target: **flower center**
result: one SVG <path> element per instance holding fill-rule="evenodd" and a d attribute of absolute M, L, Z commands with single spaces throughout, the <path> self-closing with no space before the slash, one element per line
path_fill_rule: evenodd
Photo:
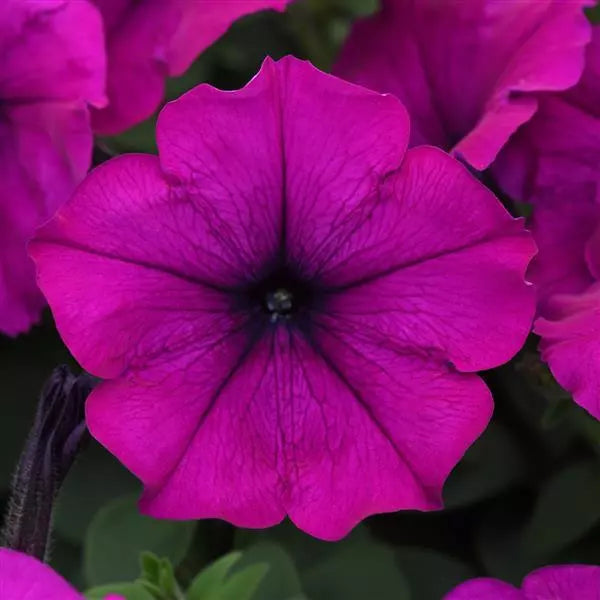
<path fill-rule="evenodd" d="M 313 311 L 320 307 L 320 295 L 318 285 L 312 281 L 308 281 L 293 268 L 288 266 L 278 266 L 265 271 L 263 277 L 247 285 L 237 297 L 235 301 L 237 308 L 265 318 L 272 324 L 287 324 L 302 328 L 309 326 L 309 322 Z"/>
<path fill-rule="evenodd" d="M 294 295 L 287 289 L 283 288 L 279 288 L 272 292 L 268 292 L 265 296 L 265 303 L 267 311 L 270 313 L 270 318 L 271 322 L 275 322 L 280 319 L 289 319 L 294 309 Z"/>

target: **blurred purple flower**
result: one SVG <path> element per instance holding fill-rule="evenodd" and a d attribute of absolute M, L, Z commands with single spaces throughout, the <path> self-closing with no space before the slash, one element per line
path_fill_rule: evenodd
<path fill-rule="evenodd" d="M 499 580 L 486 578 L 474 579 L 460 585 L 451 592 L 445 596 L 444 600 L 597 600 L 600 595 L 600 567 L 580 565 L 547 566 L 530 573 L 524 580 L 520 590 Z"/>
<path fill-rule="evenodd" d="M 70 586 L 63 578 L 53 571 L 50 567 L 27 555 L 0 547 L 0 599 L 7 600 L 41 599 L 46 600 L 84 600 L 83 596 Z M 121 596 L 114 595 L 108 595 L 105 600 L 124 600 Z"/>
<path fill-rule="evenodd" d="M 182 75 L 200 53 L 219 38 L 235 20 L 244 15 L 268 8 L 283 10 L 289 0 L 92 0 L 99 8 L 104 18 L 108 58 L 108 87 L 109 105 L 101 110 L 94 111 L 92 116 L 93 128 L 97 133 L 111 135 L 119 133 L 151 116 L 158 107 L 163 98 L 166 77 Z"/>
<path fill-rule="evenodd" d="M 344 48 L 334 73 L 381 92 L 394 93 L 404 102 L 412 119 L 411 145 L 426 143 L 454 152 L 479 171 L 488 167 L 514 131 L 533 116 L 538 106 L 537 92 L 563 90 L 575 85 L 583 69 L 584 48 L 590 38 L 590 27 L 582 8 L 595 3 L 590 0 L 545 0 L 514 2 L 503 0 L 474 0 L 463 2 L 448 0 L 384 0 L 381 12 L 371 18 L 357 23 Z"/>
<path fill-rule="evenodd" d="M 573 395 L 575 401 L 600 420 L 600 206 L 596 200 L 597 184 L 583 183 L 553 190 L 550 194 L 538 196 L 531 228 L 539 246 L 539 254 L 534 260 L 529 275 L 538 288 L 539 316 L 534 329 L 542 338 L 540 345 L 542 357 L 549 365 L 558 382 Z"/>
<path fill-rule="evenodd" d="M 0 178 L 2 185 L 0 196 L 0 332 L 12 335 L 25 331 L 37 320 L 44 301 L 35 283 L 34 269 L 26 253 L 26 243 L 36 228 L 51 216 L 86 173 L 91 159 L 92 139 L 86 102 L 100 106 L 104 101 L 104 52 L 101 20 L 95 8 L 83 0 L 33 0 L 25 2 L 18 0 L 3 0 L 0 10 Z"/>
<path fill-rule="evenodd" d="M 578 211 L 579 193 L 583 194 L 582 203 L 586 203 L 589 198 L 589 186 L 594 188 L 595 199 L 600 200 L 600 29 L 594 28 L 591 43 L 587 46 L 584 72 L 578 84 L 564 93 L 539 95 L 539 109 L 529 123 L 521 127 L 505 147 L 494 166 L 494 174 L 505 191 L 520 200 L 536 202 L 536 196 L 547 195 L 548 189 L 559 190 L 565 197 L 565 201 Z"/>
<path fill-rule="evenodd" d="M 535 116 L 514 135 L 501 153 L 493 167 L 496 177 L 503 188 L 517 198 L 532 202 L 534 210 L 531 225 L 539 250 L 527 275 L 537 286 L 539 318 L 534 329 L 542 338 L 540 349 L 559 383 L 574 396 L 574 400 L 600 419 L 600 104 L 600 36 L 594 28 L 593 41 L 587 46 L 585 70 L 579 83 L 567 92 L 540 96 L 539 109 Z"/>
<path fill-rule="evenodd" d="M 442 507 L 441 490 L 447 475 L 488 423 L 492 410 L 491 394 L 475 372 L 497 366 L 513 356 L 529 333 L 534 309 L 534 293 L 523 277 L 534 248 L 530 235 L 460 163 L 431 146 L 406 151 L 410 124 L 400 101 L 347 83 L 291 57 L 276 63 L 267 60 L 258 75 L 240 92 L 223 92 L 203 84 L 162 110 L 157 125 L 158 155 L 122 155 L 96 169 L 31 245 L 41 285 L 51 305 L 62 337 L 84 368 L 104 379 L 88 399 L 87 416 L 91 432 L 146 484 L 141 509 L 155 517 L 188 518 L 219 517 L 248 528 L 271 526 L 288 514 L 300 528 L 320 538 L 337 539 L 368 514 L 404 509 L 436 509 Z"/>

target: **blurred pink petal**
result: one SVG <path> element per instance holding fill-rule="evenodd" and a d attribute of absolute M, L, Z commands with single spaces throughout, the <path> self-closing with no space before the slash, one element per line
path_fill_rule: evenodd
<path fill-rule="evenodd" d="M 534 331 L 542 337 L 540 348 L 542 357 L 549 365 L 558 382 L 573 395 L 575 401 L 600 420 L 600 283 L 595 283 L 583 293 L 575 295 L 571 294 L 556 294 L 551 298 L 548 311 L 551 316 L 539 318 L 536 322 Z"/>
<path fill-rule="evenodd" d="M 109 105 L 101 110 L 94 111 L 92 117 L 93 128 L 97 133 L 108 135 L 119 133 L 151 116 L 159 106 L 164 96 L 164 86 L 166 78 L 183 74 L 199 54 L 219 38 L 235 20 L 247 14 L 266 9 L 283 10 L 290 0 L 143 0 L 92 0 L 101 11 L 105 22 L 108 57 L 108 84 Z"/>
<path fill-rule="evenodd" d="M 596 185 L 592 182 L 584 182 L 537 192 L 532 222 L 532 231 L 540 252 L 533 260 L 528 276 L 536 286 L 538 298 L 538 317 L 533 331 L 541 336 L 540 348 L 542 357 L 547 363 L 559 383 L 572 394 L 575 401 L 596 417 L 600 418 L 600 286 L 598 279 L 600 272 L 600 205 L 595 201 Z"/>
<path fill-rule="evenodd" d="M 460 585 L 445 596 L 443 600 L 528 600 L 528 598 L 519 590 L 511 585 L 495 579 L 487 578 L 476 578 L 468 581 Z M 537 598 L 534 600 L 542 600 Z"/>
<path fill-rule="evenodd" d="M 0 7 L 0 148 L 0 177 L 2 181 L 0 200 L 0 331 L 12 335 L 25 331 L 37 320 L 44 301 L 36 286 L 33 266 L 26 253 L 26 243 L 37 227 L 52 215 L 86 173 L 91 159 L 92 139 L 86 102 L 101 105 L 104 101 L 104 58 L 101 21 L 96 9 L 85 1 L 42 1 L 20 2 L 9 0 Z"/>
<path fill-rule="evenodd" d="M 584 184 L 565 187 L 540 197 L 544 200 L 536 204 L 530 224 L 539 251 L 534 259 L 528 272 L 528 277 L 535 283 L 538 296 L 538 313 L 548 316 L 552 297 L 557 294 L 575 294 L 583 292 L 597 279 L 597 273 L 591 267 L 592 255 L 600 261 L 600 250 L 597 246 L 597 241 L 600 236 L 600 205 L 594 201 L 595 186 Z"/>
<path fill-rule="evenodd" d="M 412 122 L 411 145 L 427 143 L 452 151 L 478 170 L 488 167 L 514 131 L 533 116 L 537 107 L 537 92 L 563 90 L 574 85 L 582 73 L 584 49 L 590 38 L 590 27 L 582 8 L 594 3 L 589 0 L 540 0 L 533 2 L 508 2 L 504 0 L 473 0 L 469 2 L 414 0 L 383 0 L 383 8 L 376 16 L 357 23 L 344 47 L 334 72 L 347 79 L 378 91 L 397 95 L 408 109 Z"/>
<path fill-rule="evenodd" d="M 580 81 L 575 87 L 563 93 L 539 96 L 539 110 L 529 123 L 521 127 L 509 142 L 494 165 L 494 173 L 501 186 L 515 198 L 528 201 L 539 201 L 538 196 L 546 195 L 545 190 L 572 187 L 566 194 L 570 203 L 575 204 L 577 200 L 577 188 L 585 190 L 582 186 L 586 183 L 594 188 L 596 200 L 600 201 L 598 166 L 600 162 L 600 30 L 595 26 L 591 43 L 587 46 L 585 68 Z"/>
<path fill-rule="evenodd" d="M 580 565 L 562 565 L 545 567 L 532 572 L 524 579 L 521 590 L 498 580 L 490 579 L 474 579 L 460 585 L 451 592 L 445 596 L 444 600 L 597 600 L 600 594 L 600 567 Z"/>
<path fill-rule="evenodd" d="M 245 527 L 266 527 L 288 516 L 302 529 L 324 539 L 338 539 L 369 514 L 410 508 L 425 510 L 441 508 L 441 488 L 449 472 L 485 427 L 493 410 L 489 391 L 473 372 L 505 362 L 518 350 L 530 329 L 535 296 L 523 275 L 535 250 L 529 234 L 462 165 L 435 148 L 419 148 L 407 152 L 408 122 L 405 109 L 394 97 L 377 94 L 321 73 L 308 64 L 289 57 L 276 63 L 268 59 L 257 76 L 241 91 L 222 92 L 203 84 L 163 109 L 157 125 L 159 156 L 130 155 L 114 159 L 96 169 L 30 246 L 42 285 L 64 341 L 85 368 L 104 379 L 87 402 L 90 431 L 145 483 L 142 511 L 163 518 L 222 518 Z"/>
<path fill-rule="evenodd" d="M 5 600 L 84 600 L 82 595 L 48 566 L 27 555 L 0 547 L 0 599 Z M 124 600 L 121 596 L 109 595 L 105 600 Z"/>

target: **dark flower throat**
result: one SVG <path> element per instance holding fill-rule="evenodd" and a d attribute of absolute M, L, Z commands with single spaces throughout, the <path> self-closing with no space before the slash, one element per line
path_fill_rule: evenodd
<path fill-rule="evenodd" d="M 314 282 L 309 281 L 298 275 L 295 269 L 288 266 L 280 266 L 266 272 L 266 275 L 259 280 L 250 284 L 243 293 L 244 299 L 244 307 L 263 316 L 272 324 L 279 324 L 286 323 L 303 327 L 307 325 L 311 313 L 317 306 L 318 289 Z"/>

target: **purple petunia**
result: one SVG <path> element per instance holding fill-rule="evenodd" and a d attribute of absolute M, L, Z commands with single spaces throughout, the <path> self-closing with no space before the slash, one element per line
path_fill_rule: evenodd
<path fill-rule="evenodd" d="M 579 197 L 584 204 L 591 194 L 600 202 L 600 178 L 598 166 L 600 162 L 600 28 L 594 27 L 591 43 L 587 46 L 585 67 L 581 78 L 577 85 L 563 93 L 540 95 L 538 110 L 530 122 L 520 128 L 503 150 L 493 168 L 495 176 L 502 187 L 515 198 L 539 204 L 539 196 L 547 196 L 550 189 L 553 196 L 563 195 L 566 203 L 578 210 Z"/>
<path fill-rule="evenodd" d="M 450 471 L 488 423 L 493 408 L 490 393 L 475 371 L 494 367 L 512 358 L 530 331 L 535 295 L 523 276 L 535 249 L 530 235 L 460 163 L 432 146 L 406 150 L 410 133 L 407 113 L 399 100 L 349 84 L 296 59 L 267 60 L 258 75 L 242 90 L 227 93 L 203 84 L 164 108 L 156 129 L 160 156 L 125 155 L 98 167 L 29 247 L 62 337 L 83 367 L 105 380 L 92 392 L 86 409 L 90 432 L 145 483 L 141 509 L 152 516 L 184 519 L 218 517 L 249 528 L 271 526 L 288 515 L 299 527 L 320 538 L 338 539 L 366 515 L 387 511 L 441 508 L 441 489 Z"/>
<path fill-rule="evenodd" d="M 462 584 L 445 596 L 444 600 L 597 600 L 600 595 L 600 567 L 581 565 L 560 565 L 541 568 L 529 574 L 524 580 L 520 590 L 499 580 L 487 578 L 474 579 Z"/>
<path fill-rule="evenodd" d="M 372 18 L 358 22 L 346 43 L 334 72 L 349 80 L 379 91 L 396 94 L 408 109 L 412 121 L 411 145 L 426 143 L 454 152 L 479 171 L 488 167 L 514 131 L 533 116 L 538 106 L 538 93 L 568 89 L 576 83 L 582 73 L 585 46 L 589 41 L 591 28 L 582 9 L 594 3 L 590 0 L 539 0 L 533 1 L 473 0 L 466 2 L 447 0 L 383 0 L 382 10 Z"/>
<path fill-rule="evenodd" d="M 600 420 L 600 205 L 595 198 L 597 186 L 583 182 L 577 185 L 573 184 L 546 195 L 539 196 L 532 223 L 532 230 L 539 247 L 539 254 L 532 264 L 529 276 L 536 284 L 538 291 L 538 317 L 534 330 L 541 337 L 540 348 L 542 357 L 549 365 L 558 382 L 573 395 L 575 401 Z"/>
<path fill-rule="evenodd" d="M 111 135 L 119 133 L 151 116 L 158 107 L 164 96 L 165 79 L 169 76 L 181 76 L 200 53 L 219 38 L 237 18 L 253 12 L 269 8 L 283 10 L 289 0 L 92 0 L 101 12 L 104 19 L 108 60 L 108 85 L 109 105 L 103 109 L 94 111 L 92 117 L 93 128 L 97 133 Z"/>
<path fill-rule="evenodd" d="M 2 183 L 0 194 L 0 332 L 12 335 L 25 331 L 38 319 L 44 300 L 35 283 L 34 268 L 26 254 L 26 243 L 38 226 L 48 219 L 84 176 L 91 162 L 92 140 L 87 103 L 101 106 L 104 102 L 104 51 L 101 20 L 95 8 L 85 0 L 3 0 L 0 4 L 0 176 Z"/>
<path fill-rule="evenodd" d="M 514 135 L 500 155 L 493 168 L 499 183 L 515 197 L 533 202 L 532 229 L 539 251 L 527 275 L 537 286 L 539 318 L 535 325 L 535 332 L 541 336 L 541 352 L 560 384 L 573 394 L 574 400 L 596 417 L 600 418 L 600 175 L 598 168 L 600 161 L 600 36 L 595 28 L 593 38 L 587 48 L 585 69 L 580 82 L 567 92 L 542 96 L 537 114 Z"/>
<path fill-rule="evenodd" d="M 49 567 L 30 556 L 4 548 L 0 548 L 0 599 L 5 600 L 84 600 L 83 596 L 74 589 L 60 576 Z M 119 595 L 108 595 L 104 600 L 125 600 Z"/>

